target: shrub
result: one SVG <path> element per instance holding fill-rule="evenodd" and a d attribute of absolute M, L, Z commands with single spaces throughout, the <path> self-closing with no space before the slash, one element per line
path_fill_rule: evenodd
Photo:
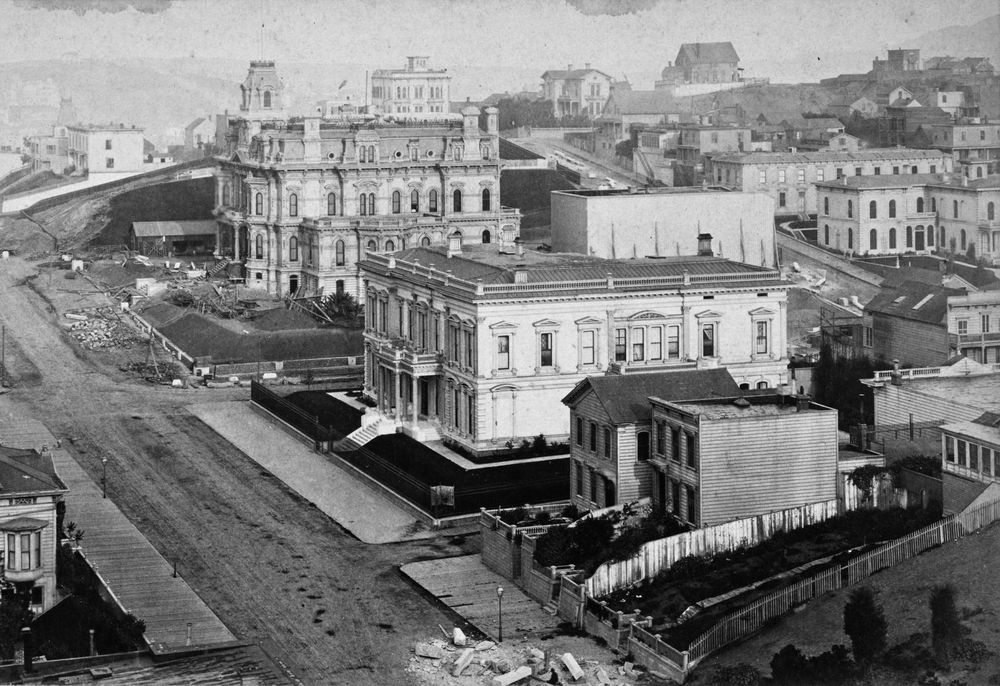
<path fill-rule="evenodd" d="M 911 674 L 933 666 L 934 661 L 932 652 L 921 642 L 926 637 L 919 634 L 913 634 L 909 640 L 892 647 L 883 655 L 883 664 L 902 672 Z"/>
<path fill-rule="evenodd" d="M 757 686 L 760 682 L 760 672 L 754 667 L 746 663 L 741 663 L 734 666 L 726 667 L 719 670 L 716 682 L 728 686 Z"/>
<path fill-rule="evenodd" d="M 846 647 L 842 645 L 834 645 L 830 650 L 809 659 L 809 671 L 811 678 L 818 682 L 838 684 L 843 682 L 852 676 L 854 672 L 854 664 Z"/>
<path fill-rule="evenodd" d="M 193 294 L 185 290 L 175 290 L 170 297 L 170 301 L 175 305 L 182 307 L 186 307 L 191 306 L 194 302 L 194 298 Z"/>
<path fill-rule="evenodd" d="M 777 683 L 787 683 L 792 684 L 800 682 L 808 670 L 808 658 L 795 646 L 789 643 L 771 658 L 770 666 L 773 680 Z"/>
<path fill-rule="evenodd" d="M 850 639 L 855 660 L 861 665 L 868 665 L 886 649 L 887 624 L 882 608 L 876 604 L 873 591 L 868 587 L 861 587 L 852 591 L 844 609 L 844 631 Z"/>
<path fill-rule="evenodd" d="M 704 575 L 710 569 L 712 558 L 690 555 L 679 559 L 669 570 L 672 578 L 680 580 L 689 580 L 696 579 Z"/>
<path fill-rule="evenodd" d="M 950 663 L 950 657 L 962 634 L 962 626 L 960 622 L 955 602 L 955 590 L 950 584 L 933 586 L 929 600 L 931 612 L 931 631 L 932 647 L 935 657 L 942 666 L 947 667 Z"/>

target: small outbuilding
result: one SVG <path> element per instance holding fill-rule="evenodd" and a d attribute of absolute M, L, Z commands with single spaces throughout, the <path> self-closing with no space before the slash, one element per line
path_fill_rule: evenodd
<path fill-rule="evenodd" d="M 163 221 L 133 222 L 130 232 L 130 247 L 145 255 L 158 256 L 199 255 L 211 254 L 215 251 L 217 226 L 215 220 L 190 220 L 186 221 Z"/>

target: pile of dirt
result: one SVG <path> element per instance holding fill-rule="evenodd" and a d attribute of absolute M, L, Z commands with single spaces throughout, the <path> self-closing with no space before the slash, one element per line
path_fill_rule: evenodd
<path fill-rule="evenodd" d="M 314 318 L 298 310 L 290 310 L 280 307 L 264 311 L 254 318 L 254 328 L 263 331 L 278 331 L 302 329 L 314 329 L 320 327 Z"/>
<path fill-rule="evenodd" d="M 87 272 L 94 281 L 112 289 L 133 285 L 136 278 L 155 277 L 161 276 L 163 269 L 153 266 L 148 267 L 130 260 L 123 265 L 119 262 L 103 261 L 91 263 Z"/>
<path fill-rule="evenodd" d="M 106 317 L 107 313 L 103 312 L 97 316 L 81 321 L 75 321 L 69 328 L 73 337 L 78 340 L 83 348 L 90 350 L 105 349 L 127 347 L 135 343 L 137 339 L 132 329 L 114 317 Z"/>

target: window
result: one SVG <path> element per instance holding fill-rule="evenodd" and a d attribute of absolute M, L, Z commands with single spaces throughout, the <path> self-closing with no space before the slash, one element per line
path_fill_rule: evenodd
<path fill-rule="evenodd" d="M 662 360 L 662 327 L 658 326 L 653 326 L 648 329 L 648 336 L 649 340 L 648 345 L 648 359 L 653 360 Z"/>
<path fill-rule="evenodd" d="M 16 569 L 16 538 L 15 534 L 7 534 L 7 555 L 6 568 L 12 570 Z"/>
<path fill-rule="evenodd" d="M 624 328 L 619 328 L 615 330 L 615 361 L 626 361 L 627 330 Z"/>
<path fill-rule="evenodd" d="M 437 191 L 432 189 L 429 193 L 428 198 L 428 208 L 429 212 L 438 212 L 438 195 Z"/>
<path fill-rule="evenodd" d="M 581 497 L 583 496 L 583 468 L 582 463 L 574 460 L 573 464 L 575 472 L 576 494 Z"/>
<path fill-rule="evenodd" d="M 367 149 L 365 146 L 361 146 L 358 151 L 359 155 L 359 163 L 367 163 Z"/>
<path fill-rule="evenodd" d="M 415 213 L 419 211 L 419 193 L 416 189 L 412 189 L 410 196 L 410 210 Z"/>
<path fill-rule="evenodd" d="M 368 193 L 368 210 L 370 215 L 376 215 L 375 193 Z"/>
<path fill-rule="evenodd" d="M 420 246 L 422 247 L 426 247 L 431 245 L 431 241 L 429 237 L 425 236 L 420 240 Z"/>
<path fill-rule="evenodd" d="M 575 427 L 576 431 L 575 436 L 575 442 L 577 446 L 582 446 L 583 442 L 583 419 L 578 416 L 575 419 Z"/>
<path fill-rule="evenodd" d="M 778 169 L 778 182 L 781 183 L 785 183 L 786 181 L 786 170 L 782 169 Z"/>
<path fill-rule="evenodd" d="M 877 202 L 873 200 L 869 205 L 869 214 L 871 219 L 877 218 Z"/>
<path fill-rule="evenodd" d="M 864 329 L 864 347 L 870 348 L 873 347 L 873 328 L 867 325 Z"/>
<path fill-rule="evenodd" d="M 401 193 L 397 190 L 392 193 L 392 214 L 399 214 L 401 211 Z"/>
<path fill-rule="evenodd" d="M 843 172 L 843 168 L 836 168 L 836 179 L 840 180 L 844 176 Z"/>
<path fill-rule="evenodd" d="M 913 165 L 911 168 L 911 174 L 916 174 L 918 173 L 918 169 L 917 165 Z"/>
<path fill-rule="evenodd" d="M 769 346 L 768 322 L 764 321 L 758 321 L 755 325 L 756 334 L 755 337 L 755 352 L 758 354 L 767 354 Z"/>
<path fill-rule="evenodd" d="M 294 217 L 298 217 L 298 199 L 296 193 L 289 194 L 289 216 Z"/>
<path fill-rule="evenodd" d="M 805 181 L 805 170 L 800 168 L 801 169 L 797 169 L 797 182 L 800 183 L 804 183 Z"/>
<path fill-rule="evenodd" d="M 482 231 L 481 237 L 481 241 L 483 244 L 487 244 L 491 243 L 491 232 L 487 229 Z"/>
<path fill-rule="evenodd" d="M 849 250 L 853 249 L 853 230 L 850 228 L 848 228 L 847 233 L 848 244 L 848 248 Z"/>
<path fill-rule="evenodd" d="M 230 203 L 230 186 L 228 183 L 224 183 L 222 189 L 222 205 L 227 207 Z"/>
<path fill-rule="evenodd" d="M 298 261 L 298 241 L 297 237 L 292 236 L 289 240 L 289 261 Z"/>
<path fill-rule="evenodd" d="M 896 228 L 890 228 L 889 233 L 889 249 L 896 249 Z"/>
<path fill-rule="evenodd" d="M 876 176 L 881 174 L 881 170 L 880 167 L 876 166 L 875 168 L 874 166 L 874 175 L 876 175 Z"/>
<path fill-rule="evenodd" d="M 849 218 L 853 218 L 853 202 L 852 200 L 848 200 L 847 207 L 847 217 Z"/>
<path fill-rule="evenodd" d="M 816 180 L 819 181 L 824 181 L 824 169 L 820 168 L 816 168 Z"/>
<path fill-rule="evenodd" d="M 106 158 L 106 169 L 110 169 L 114 168 L 114 158 Z"/>
<path fill-rule="evenodd" d="M 644 328 L 632 328 L 632 361 L 643 361 L 645 349 L 644 340 Z"/>
<path fill-rule="evenodd" d="M 590 480 L 590 501 L 596 503 L 597 499 L 597 476 L 594 470 L 590 468 L 589 472 Z"/>
<path fill-rule="evenodd" d="M 593 365 L 596 361 L 595 338 L 595 332 L 589 330 L 581 332 L 580 361 L 581 365 Z"/>
<path fill-rule="evenodd" d="M 33 567 L 37 569 L 41 567 L 41 531 L 37 531 L 32 534 L 33 540 L 32 548 L 34 555 Z M 40 595 L 41 589 L 39 586 L 32 589 L 33 593 L 32 602 L 36 604 L 40 603 L 41 599 Z M 39 591 L 39 597 L 37 601 L 34 598 L 34 591 Z"/>
<path fill-rule="evenodd" d="M 108 150 L 112 150 L 112 139 L 106 139 L 105 142 L 105 149 Z"/>
<path fill-rule="evenodd" d="M 410 153 L 410 161 L 418 161 L 419 152 L 418 147 L 412 146 L 409 151 Z"/>
<path fill-rule="evenodd" d="M 482 211 L 491 211 L 491 196 L 490 191 L 487 187 L 482 190 Z"/>
<path fill-rule="evenodd" d="M 937 212 L 936 201 L 936 199 L 932 197 L 931 200 L 931 212 Z"/>
<path fill-rule="evenodd" d="M 960 249 L 964 251 L 966 248 L 966 230 L 961 228 L 960 233 Z"/>
<path fill-rule="evenodd" d="M 393 240 L 387 240 L 385 244 L 385 252 L 392 252 L 396 250 L 395 245 Z"/>
<path fill-rule="evenodd" d="M 968 335 L 968 320 L 957 320 L 957 327 L 958 335 Z"/>
<path fill-rule="evenodd" d="M 656 422 L 654 426 L 656 442 L 656 453 L 663 456 L 665 448 L 665 432 L 666 428 L 664 422 Z"/>
<path fill-rule="evenodd" d="M 373 163 L 376 162 L 376 149 L 374 145 L 370 145 L 368 148 L 368 155 L 369 161 Z"/>
<path fill-rule="evenodd" d="M 908 249 L 913 247 L 913 233 L 912 226 L 907 226 L 906 229 L 906 244 L 905 244 Z"/>
<path fill-rule="evenodd" d="M 255 239 L 255 259 L 264 259 L 263 236 L 258 234 Z"/>
<path fill-rule="evenodd" d="M 644 431 L 637 433 L 637 443 L 636 456 L 638 461 L 647 461 L 650 457 L 650 437 L 649 432 Z"/>
<path fill-rule="evenodd" d="M 917 213 L 924 213 L 924 200 L 922 197 L 918 197 L 916 200 Z"/>
<path fill-rule="evenodd" d="M 932 164 L 931 164 L 929 168 L 929 173 L 933 174 L 936 173 L 936 165 Z"/>
<path fill-rule="evenodd" d="M 553 340 L 553 333 L 542 333 L 539 338 L 540 358 L 540 367 L 551 367 L 553 364 L 553 350 L 552 346 Z"/>
<path fill-rule="evenodd" d="M 889 200 L 888 213 L 889 218 L 896 218 L 896 200 Z"/>
<path fill-rule="evenodd" d="M 687 433 L 685 434 L 686 440 L 686 463 L 688 467 L 694 468 L 696 463 L 695 456 L 695 438 L 694 434 Z"/>
<path fill-rule="evenodd" d="M 701 327 L 702 349 L 702 357 L 714 357 L 716 354 L 716 331 L 715 324 L 703 324 Z"/>
<path fill-rule="evenodd" d="M 605 427 L 603 431 L 604 446 L 603 448 L 605 457 L 610 458 L 612 457 L 611 440 L 611 430 Z"/>
<path fill-rule="evenodd" d="M 862 167 L 855 167 L 855 176 L 861 176 L 862 174 Z"/>
<path fill-rule="evenodd" d="M 335 266 L 345 266 L 345 244 L 343 240 L 338 240 L 335 244 Z"/>
<path fill-rule="evenodd" d="M 696 497 L 694 488 L 690 486 L 685 486 L 687 502 L 687 521 L 694 524 L 696 520 L 697 504 Z"/>
<path fill-rule="evenodd" d="M 758 173 L 758 183 L 761 184 L 766 184 L 767 179 L 766 178 L 766 170 L 760 170 Z"/>
<path fill-rule="evenodd" d="M 336 194 L 332 192 L 327 194 L 327 215 L 332 216 L 336 215 Z"/>
<path fill-rule="evenodd" d="M 675 461 L 680 461 L 680 430 L 676 428 L 671 428 L 671 458 Z"/>
<path fill-rule="evenodd" d="M 597 437 L 598 429 L 595 423 L 591 422 L 589 425 L 589 448 L 591 452 L 597 452 Z"/>
<path fill-rule="evenodd" d="M 900 167 L 898 166 L 893 166 L 892 169 L 892 174 L 897 176 L 900 172 Z"/>
<path fill-rule="evenodd" d="M 263 215 L 263 197 L 261 193 L 257 193 L 255 196 L 255 215 Z"/>
<path fill-rule="evenodd" d="M 263 97 L 263 108 L 270 108 L 272 105 L 272 96 L 271 91 L 265 90 Z"/>
<path fill-rule="evenodd" d="M 985 135 L 986 133 L 984 129 L 979 130 L 979 134 L 980 140 L 985 140 L 986 136 Z"/>
<path fill-rule="evenodd" d="M 869 242 L 870 244 L 870 250 L 876 250 L 878 246 L 878 237 L 877 230 L 873 228 L 870 231 L 870 238 Z"/>
<path fill-rule="evenodd" d="M 995 203 L 990 201 L 987 205 L 987 221 L 995 221 Z"/>
<path fill-rule="evenodd" d="M 462 194 L 461 190 L 457 189 L 453 192 L 453 211 L 457 213 L 462 212 Z"/>
<path fill-rule="evenodd" d="M 20 535 L 21 557 L 21 569 L 26 570 L 31 568 L 31 534 L 26 533 Z"/>
<path fill-rule="evenodd" d="M 680 490 L 681 484 L 677 481 L 671 480 L 671 494 L 672 514 L 678 517 L 680 516 Z"/>
<path fill-rule="evenodd" d="M 940 229 L 940 239 L 939 244 L 943 250 L 946 245 L 946 234 L 945 227 L 941 226 Z"/>
<path fill-rule="evenodd" d="M 990 314 L 981 314 L 981 329 L 982 333 L 990 333 Z"/>
<path fill-rule="evenodd" d="M 779 192 L 779 206 L 781 207 L 785 207 L 786 205 L 786 193 L 784 192 Z"/>
<path fill-rule="evenodd" d="M 365 216 L 369 214 L 368 210 L 367 201 L 367 194 L 362 193 L 359 197 L 359 213 L 361 216 Z"/>
<path fill-rule="evenodd" d="M 679 326 L 667 326 L 667 355 L 668 359 L 679 359 Z"/>
<path fill-rule="evenodd" d="M 497 336 L 497 370 L 510 370 L 510 355 L 509 351 L 510 343 L 510 337 L 507 335 Z"/>
<path fill-rule="evenodd" d="M 823 206 L 824 210 L 823 211 L 824 215 L 829 215 L 829 197 L 824 197 L 823 202 Z"/>

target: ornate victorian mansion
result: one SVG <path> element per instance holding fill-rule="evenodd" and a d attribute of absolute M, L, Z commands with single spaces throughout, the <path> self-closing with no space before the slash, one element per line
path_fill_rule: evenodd
<path fill-rule="evenodd" d="M 497 109 L 486 108 L 487 131 L 479 130 L 479 109 L 469 106 L 460 115 L 349 115 L 334 117 L 285 117 L 281 106 L 282 86 L 271 62 L 252 62 L 242 92 L 241 114 L 230 122 L 225 154 L 217 158 L 216 210 L 219 254 L 243 265 L 246 283 L 280 295 L 301 292 L 312 294 L 346 292 L 359 297 L 363 290 L 359 264 L 368 254 L 445 244 L 449 236 L 460 235 L 464 243 L 493 243 L 512 247 L 520 229 L 520 213 L 501 206 Z"/>

